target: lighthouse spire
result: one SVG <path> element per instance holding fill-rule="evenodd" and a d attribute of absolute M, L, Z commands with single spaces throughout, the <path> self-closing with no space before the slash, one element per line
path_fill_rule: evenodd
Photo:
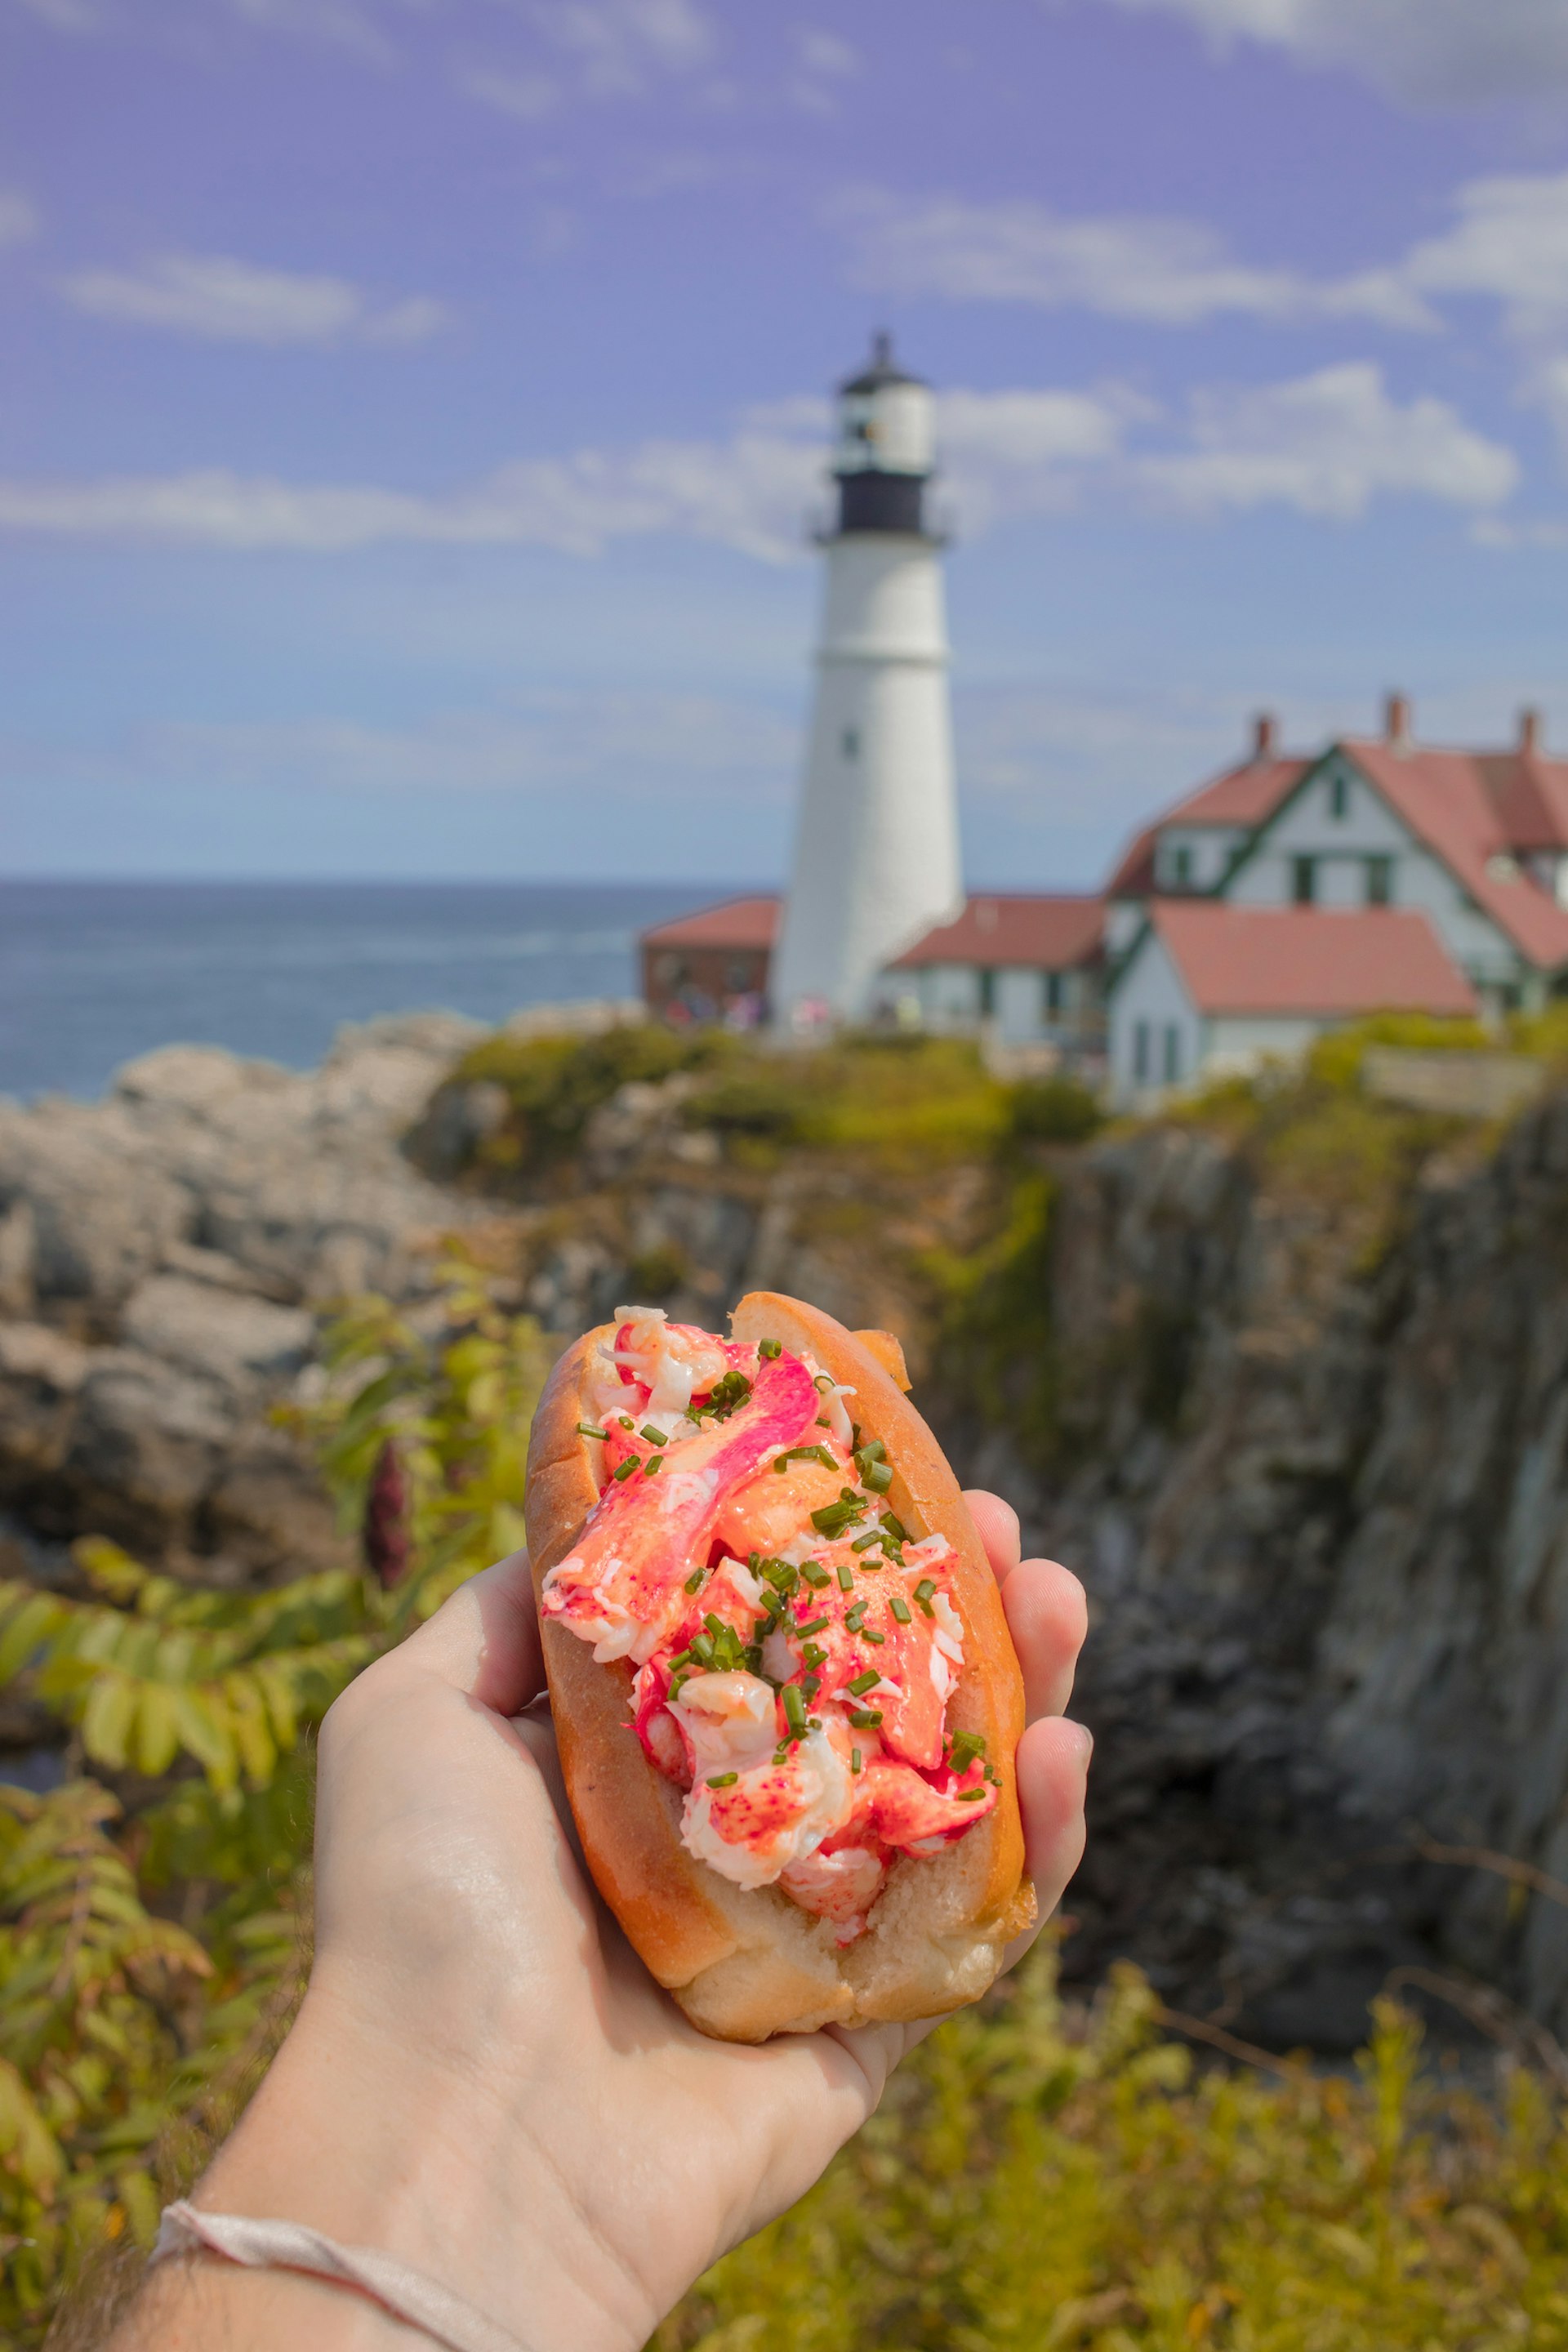
<path fill-rule="evenodd" d="M 940 541 L 929 523 L 927 492 L 935 464 L 933 403 L 930 386 L 898 365 L 889 334 L 878 334 L 868 365 L 840 384 L 832 471 L 837 491 L 835 526 L 824 535 L 826 582 L 816 693 L 791 880 L 772 989 L 775 1018 L 792 1028 L 867 1016 L 879 971 L 926 929 L 956 915 L 963 904 Z"/>

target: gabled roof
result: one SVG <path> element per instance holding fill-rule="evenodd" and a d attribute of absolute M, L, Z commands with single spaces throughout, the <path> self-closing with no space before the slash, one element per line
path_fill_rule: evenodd
<path fill-rule="evenodd" d="M 1489 862 L 1531 847 L 1568 847 L 1568 821 L 1556 832 L 1560 819 L 1568 820 L 1568 765 L 1521 753 L 1489 755 L 1420 748 L 1402 750 L 1383 740 L 1347 738 L 1338 748 L 1350 757 L 1418 838 L 1432 850 L 1528 961 L 1549 971 L 1568 963 L 1568 908 L 1562 908 L 1532 877 L 1489 870 Z M 1535 829 L 1534 837 L 1522 838 L 1510 828 L 1519 822 Z"/>
<path fill-rule="evenodd" d="M 1422 1011 L 1436 1014 L 1474 1015 L 1478 1001 L 1470 983 L 1450 958 L 1427 916 L 1411 908 L 1248 908 L 1212 899 L 1154 899 L 1143 938 L 1152 932 L 1165 947 L 1195 1007 L 1204 1014 L 1349 1017 L 1381 1011 Z M 1130 971 L 1137 949 L 1121 970 Z"/>
<path fill-rule="evenodd" d="M 1173 824 L 1256 826 L 1274 813 L 1312 763 L 1305 757 L 1277 758 L 1252 759 L 1220 774 L 1171 807 L 1135 837 L 1114 871 L 1106 894 L 1112 898 L 1146 898 L 1154 888 L 1154 847 L 1159 832 Z"/>
<path fill-rule="evenodd" d="M 737 898 L 643 931 L 640 942 L 645 948 L 769 949 L 775 943 L 782 902 L 776 895 L 758 895 Z"/>
<path fill-rule="evenodd" d="M 979 893 L 968 898 L 963 913 L 952 922 L 933 928 L 892 962 L 892 970 L 942 964 L 991 967 L 1017 966 L 1060 971 L 1087 962 L 1101 953 L 1105 902 L 1099 896 Z"/>

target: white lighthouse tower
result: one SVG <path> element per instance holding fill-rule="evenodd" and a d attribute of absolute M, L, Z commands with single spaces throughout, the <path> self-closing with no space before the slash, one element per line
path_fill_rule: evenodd
<path fill-rule="evenodd" d="M 826 583 L 816 690 L 791 882 L 771 991 L 775 1020 L 787 1028 L 865 1016 L 878 971 L 929 928 L 956 916 L 963 903 L 954 785 L 941 543 L 930 526 L 924 498 L 935 461 L 931 391 L 895 365 L 889 336 L 878 335 L 870 366 L 840 386 L 835 459 L 838 512 L 826 534 Z"/>

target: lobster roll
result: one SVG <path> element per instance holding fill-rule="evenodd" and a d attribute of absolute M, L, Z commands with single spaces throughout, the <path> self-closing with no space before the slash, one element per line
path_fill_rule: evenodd
<path fill-rule="evenodd" d="M 1033 1921 L 1013 1767 L 1024 1720 L 1022 1682 L 996 1584 L 951 1468 L 908 1396 L 901 1349 L 886 1332 L 852 1332 L 810 1305 L 763 1291 L 741 1301 L 729 1339 L 631 1306 L 577 1341 L 559 1360 L 535 1416 L 525 1513 L 565 1788 L 594 1881 L 647 1968 L 704 2033 L 731 2041 L 940 2015 L 979 1997 L 1001 1969 L 1008 1943 Z"/>

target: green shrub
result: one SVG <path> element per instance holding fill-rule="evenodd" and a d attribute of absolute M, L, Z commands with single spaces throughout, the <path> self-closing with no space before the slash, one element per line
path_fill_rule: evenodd
<path fill-rule="evenodd" d="M 881 2111 L 796 2209 L 720 2263 L 655 2336 L 653 2352 L 1186 2352 L 1196 2344 L 1233 2352 L 1502 2352 L 1505 2346 L 1568 2347 L 1568 2137 L 1563 2116 L 1531 2076 L 1514 2074 L 1500 2105 L 1437 2089 L 1416 2076 L 1419 2027 L 1391 2001 L 1376 2004 L 1372 2040 L 1354 2077 L 1194 2069 L 1189 2050 L 1160 2034 L 1156 2000 L 1137 1971 L 1122 1967 L 1086 2019 L 1058 2008 L 1047 1948 L 984 2008 L 946 2024 L 894 2080 Z"/>
<path fill-rule="evenodd" d="M 1078 1080 L 1059 1076 L 1041 1080 L 1019 1082 L 1012 1087 L 1009 1109 L 1010 1132 L 1016 1140 L 1060 1143 L 1074 1143 L 1086 1139 L 1105 1122 L 1098 1097 Z"/>
<path fill-rule="evenodd" d="M 483 1082 L 499 1085 L 509 1097 L 510 1112 L 505 1123 L 478 1145 L 479 1164 L 496 1171 L 539 1170 L 569 1156 L 580 1147 L 589 1118 L 626 1083 L 658 1081 L 722 1058 L 730 1041 L 721 1033 L 707 1031 L 679 1033 L 650 1022 L 618 1026 L 586 1038 L 555 1035 L 519 1038 L 501 1031 L 468 1050 L 446 1083 L 451 1087 Z"/>

